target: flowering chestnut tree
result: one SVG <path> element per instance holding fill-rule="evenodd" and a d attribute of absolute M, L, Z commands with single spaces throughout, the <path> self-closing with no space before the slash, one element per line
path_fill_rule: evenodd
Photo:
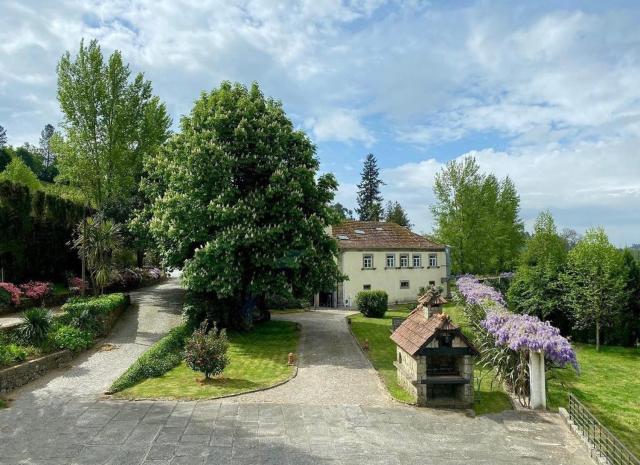
<path fill-rule="evenodd" d="M 183 267 L 183 282 L 189 290 L 210 295 L 212 301 L 223 302 L 230 310 L 229 324 L 250 329 L 254 311 L 268 295 L 304 297 L 321 290 L 333 288 L 340 275 L 336 262 L 337 244 L 324 232 L 332 217 L 330 207 L 337 184 L 333 175 L 318 175 L 319 163 L 315 155 L 315 147 L 304 133 L 295 129 L 278 101 L 264 97 L 256 83 L 249 87 L 225 82 L 218 89 L 202 94 L 189 115 L 183 118 L 180 133 L 171 138 L 160 153 L 146 162 L 143 184 L 149 198 L 155 199 L 149 210 L 150 231 L 156 241 L 165 264 L 170 267 Z"/>

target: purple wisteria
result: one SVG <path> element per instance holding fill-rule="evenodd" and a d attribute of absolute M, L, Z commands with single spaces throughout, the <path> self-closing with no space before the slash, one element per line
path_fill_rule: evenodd
<path fill-rule="evenodd" d="M 456 284 L 459 291 L 467 302 L 471 304 L 482 305 L 487 303 L 504 307 L 506 304 L 503 296 L 501 292 L 490 286 L 481 283 L 472 275 L 464 275 L 457 279 Z"/>
<path fill-rule="evenodd" d="M 571 364 L 578 372 L 579 368 L 575 352 L 567 339 L 561 335 L 559 329 L 553 326 L 548 322 L 544 322 L 534 316 L 510 313 L 506 308 L 504 299 L 501 293 L 495 289 L 479 282 L 476 278 L 470 275 L 465 275 L 457 280 L 458 290 L 468 304 L 481 305 L 487 309 L 485 319 L 479 323 L 495 338 L 496 345 L 505 346 L 515 351 L 525 350 L 544 351 L 545 357 L 561 367 Z"/>

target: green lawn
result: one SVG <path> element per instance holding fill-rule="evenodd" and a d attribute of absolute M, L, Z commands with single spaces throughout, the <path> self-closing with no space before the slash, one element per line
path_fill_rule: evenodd
<path fill-rule="evenodd" d="M 396 356 L 396 348 L 390 337 L 391 317 L 405 317 L 415 305 L 409 304 L 405 305 L 395 305 L 386 313 L 384 318 L 366 318 L 360 314 L 351 316 L 351 329 L 361 345 L 365 339 L 368 339 L 370 348 L 368 356 L 373 365 L 382 377 L 389 392 L 396 399 L 407 402 L 413 402 L 411 396 L 396 382 L 396 369 L 393 364 Z M 498 385 L 491 386 L 491 374 L 483 376 L 479 391 L 476 387 L 474 410 L 477 414 L 493 413 L 512 408 L 509 398 Z M 445 310 L 457 324 L 460 324 L 463 317 L 462 312 L 450 303 Z M 475 376 L 482 375 L 478 368 Z M 463 326 L 463 331 L 468 331 L 469 329 Z"/>
<path fill-rule="evenodd" d="M 613 433 L 638 456 L 640 456 L 640 382 L 637 377 L 640 372 L 640 350 L 633 348 L 611 347 L 603 346 L 598 353 L 593 345 L 574 344 L 581 370 L 580 376 L 571 369 L 554 370 L 548 375 L 547 382 L 549 408 L 556 409 L 560 406 L 566 406 L 568 402 L 567 393 L 571 392 Z"/>
<path fill-rule="evenodd" d="M 245 392 L 272 386 L 291 377 L 295 368 L 287 365 L 288 353 L 297 351 L 299 336 L 299 332 L 295 323 L 282 321 L 272 321 L 256 326 L 253 331 L 247 333 L 229 332 L 230 347 L 229 351 L 230 363 L 220 378 L 214 379 L 208 384 L 202 384 L 203 374 L 193 371 L 183 363 L 160 377 L 147 379 L 118 393 L 114 397 L 134 399 L 145 398 L 188 399 L 211 399 L 223 396 Z"/>

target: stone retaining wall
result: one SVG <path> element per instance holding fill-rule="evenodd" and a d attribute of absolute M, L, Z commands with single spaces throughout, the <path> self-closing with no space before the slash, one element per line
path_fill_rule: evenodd
<path fill-rule="evenodd" d="M 59 352 L 52 353 L 36 359 L 27 361 L 18 365 L 0 370 L 0 394 L 4 394 L 11 390 L 21 386 L 42 376 L 49 371 L 60 367 L 70 362 L 73 358 L 73 353 L 67 349 Z"/>

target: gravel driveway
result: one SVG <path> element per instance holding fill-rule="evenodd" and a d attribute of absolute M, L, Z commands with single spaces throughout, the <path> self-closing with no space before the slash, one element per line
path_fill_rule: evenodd
<path fill-rule="evenodd" d="M 123 373 L 136 359 L 154 343 L 181 321 L 181 301 L 183 292 L 180 286 L 178 277 L 172 277 L 160 284 L 131 292 L 131 305 L 117 322 L 109 336 L 97 344 L 96 348 L 85 353 L 72 361 L 72 367 L 55 370 L 27 385 L 12 392 L 10 397 L 22 401 L 30 401 L 38 398 L 71 397 L 94 398 L 101 395 L 119 375 Z"/>
<path fill-rule="evenodd" d="M 362 405 L 382 407 L 396 405 L 391 399 L 376 372 L 360 350 L 349 332 L 345 319 L 349 312 L 335 310 L 322 310 L 311 312 L 277 315 L 273 318 L 300 323 L 302 329 L 298 375 L 289 382 L 274 389 L 252 393 L 226 399 L 225 402 L 269 402 L 314 405 Z"/>

